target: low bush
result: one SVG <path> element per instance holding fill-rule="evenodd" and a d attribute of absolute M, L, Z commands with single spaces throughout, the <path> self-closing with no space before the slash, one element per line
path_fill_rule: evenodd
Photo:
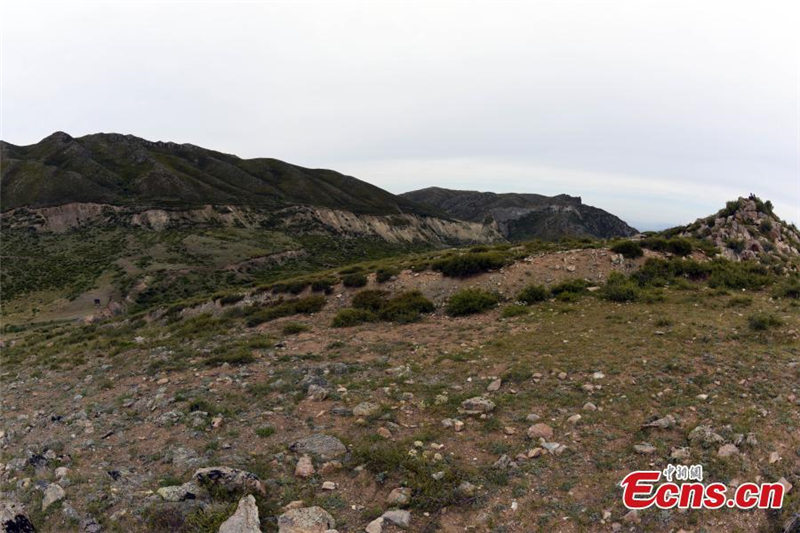
<path fill-rule="evenodd" d="M 351 304 L 353 308 L 368 310 L 374 312 L 379 312 L 386 304 L 387 291 L 377 290 L 364 290 L 357 293 L 353 296 Z"/>
<path fill-rule="evenodd" d="M 347 308 L 339 311 L 334 317 L 331 323 L 332 327 L 352 327 L 367 322 L 373 322 L 378 318 L 373 312 L 363 309 Z"/>
<path fill-rule="evenodd" d="M 347 274 L 342 277 L 342 282 L 345 287 L 356 288 L 365 286 L 367 283 L 367 278 L 364 274 L 359 272 Z"/>
<path fill-rule="evenodd" d="M 234 304 L 244 299 L 244 295 L 236 294 L 230 294 L 232 295 L 227 295 L 220 297 L 218 301 L 220 305 L 225 306 Z"/>
<path fill-rule="evenodd" d="M 504 307 L 501 311 L 501 317 L 506 318 L 510 318 L 527 314 L 529 313 L 528 307 L 524 305 L 516 304 L 512 304 Z"/>
<path fill-rule="evenodd" d="M 694 248 L 693 242 L 687 239 L 678 237 L 668 238 L 654 236 L 646 238 L 641 241 L 641 246 L 652 250 L 667 253 L 671 253 L 680 256 L 686 256 L 690 254 Z"/>
<path fill-rule="evenodd" d="M 450 297 L 447 304 L 447 311 L 450 316 L 463 316 L 482 312 L 493 307 L 499 302 L 499 298 L 496 294 L 477 288 L 467 288 L 457 292 Z"/>
<path fill-rule="evenodd" d="M 288 293 L 296 295 L 300 293 L 310 285 L 310 282 L 306 280 L 292 280 L 290 281 L 281 282 L 273 284 L 272 288 L 272 292 L 276 294 L 284 293 Z"/>
<path fill-rule="evenodd" d="M 796 299 L 800 298 L 800 279 L 792 279 L 784 282 L 777 287 L 773 292 L 773 296 L 781 298 L 789 298 Z"/>
<path fill-rule="evenodd" d="M 445 276 L 452 277 L 467 277 L 503 267 L 507 264 L 507 258 L 502 253 L 494 252 L 478 252 L 476 253 L 467 253 L 439 259 L 433 262 L 431 266 L 433 270 L 440 272 Z"/>
<path fill-rule="evenodd" d="M 551 287 L 550 291 L 554 296 L 558 296 L 564 293 L 571 293 L 577 295 L 587 292 L 588 287 L 590 287 L 591 283 L 581 278 L 577 278 L 564 281 Z"/>
<path fill-rule="evenodd" d="M 388 300 L 385 305 L 381 310 L 379 316 L 383 320 L 401 323 L 407 323 L 415 321 L 423 314 L 430 313 L 435 310 L 434 304 L 419 291 L 410 291 L 398 295 Z"/>
<path fill-rule="evenodd" d="M 613 245 L 610 250 L 622 255 L 626 258 L 631 259 L 637 258 L 643 256 L 643 251 L 641 245 L 637 242 L 629 240 L 626 240 Z"/>
<path fill-rule="evenodd" d="M 547 300 L 550 294 L 548 290 L 544 286 L 531 284 L 527 286 L 521 291 L 517 297 L 517 300 L 527 305 L 528 305 Z"/>
<path fill-rule="evenodd" d="M 760 264 L 752 262 L 737 262 L 721 259 L 716 259 L 711 262 L 711 273 L 708 279 L 709 286 L 713 288 L 723 287 L 733 289 L 759 289 L 771 283 L 772 279 L 767 268 Z"/>
<path fill-rule="evenodd" d="M 394 276 L 398 275 L 400 270 L 392 267 L 383 267 L 376 270 L 376 281 L 379 283 L 384 283 L 390 280 Z"/>

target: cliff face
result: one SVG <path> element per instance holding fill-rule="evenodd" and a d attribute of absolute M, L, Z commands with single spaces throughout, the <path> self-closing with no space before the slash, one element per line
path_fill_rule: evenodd
<path fill-rule="evenodd" d="M 511 240 L 541 239 L 555 240 L 565 237 L 591 237 L 606 238 L 630 236 L 638 232 L 616 216 L 601 209 L 583 204 L 580 197 L 561 195 L 550 197 L 536 194 L 496 193 L 452 190 L 434 187 L 406 193 L 401 196 L 416 203 L 424 204 L 443 211 L 453 217 L 476 222 L 494 223 L 505 237 Z"/>
<path fill-rule="evenodd" d="M 232 227 L 286 231 L 293 234 L 324 233 L 347 237 L 375 237 L 391 243 L 417 243 L 446 244 L 499 242 L 504 240 L 495 226 L 472 222 L 409 214 L 402 214 L 385 216 L 357 214 L 347 211 L 307 206 L 293 206 L 274 211 L 232 205 L 214 206 L 208 205 L 193 209 L 142 209 L 104 204 L 84 203 L 71 203 L 52 207 L 15 209 L 2 214 L 3 226 L 9 229 L 33 229 L 38 232 L 63 233 L 73 229 L 95 226 L 101 227 L 118 226 L 162 231 L 169 228 L 192 227 Z"/>

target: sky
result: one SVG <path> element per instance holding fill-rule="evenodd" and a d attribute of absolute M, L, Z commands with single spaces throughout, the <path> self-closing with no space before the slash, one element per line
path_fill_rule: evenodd
<path fill-rule="evenodd" d="M 500 192 L 568 193 L 615 214 L 643 231 L 686 223 L 719 210 L 726 201 L 752 192 L 772 201 L 779 216 L 800 224 L 800 5 L 796 1 L 664 0 L 481 2 L 407 1 L 321 2 L 285 1 L 61 1 L 5 0 L 0 3 L 0 138 L 16 145 L 32 144 L 58 129 L 75 136 L 99 132 L 128 133 L 149 139 L 190 143 L 246 157 L 272 157 L 308 167 L 336 169 L 397 193 L 429 186 Z"/>

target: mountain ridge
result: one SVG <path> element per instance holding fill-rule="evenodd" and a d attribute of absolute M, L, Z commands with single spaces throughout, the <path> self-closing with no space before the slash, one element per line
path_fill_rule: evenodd
<path fill-rule="evenodd" d="M 567 236 L 607 238 L 631 236 L 639 232 L 614 215 L 601 209 L 583 204 L 581 198 L 563 194 L 551 197 L 529 193 L 501 193 L 455 190 L 437 187 L 431 187 L 401 194 L 406 199 L 441 210 L 452 217 L 475 222 L 496 223 L 504 236 L 510 240 L 544 239 L 552 240 Z"/>
<path fill-rule="evenodd" d="M 440 212 L 413 203 L 359 179 L 326 169 L 311 169 L 269 158 L 242 159 L 237 156 L 186 144 L 148 140 L 133 136 L 114 133 L 97 133 L 74 138 L 63 132 L 56 132 L 34 144 L 20 147 L 0 140 L 3 195 L 0 206 L 3 211 L 19 207 L 46 207 L 77 202 L 171 208 L 192 207 L 210 204 L 248 205 L 271 208 L 300 204 L 347 210 L 360 214 L 411 214 L 427 216 L 443 216 Z"/>

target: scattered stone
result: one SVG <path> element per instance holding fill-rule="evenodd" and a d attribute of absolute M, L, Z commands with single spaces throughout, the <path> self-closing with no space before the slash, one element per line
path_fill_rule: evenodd
<path fill-rule="evenodd" d="M 793 486 L 785 477 L 781 477 L 778 481 L 781 485 L 783 485 L 785 490 L 784 493 L 787 494 L 792 490 Z"/>
<path fill-rule="evenodd" d="M 308 398 L 314 401 L 322 401 L 326 399 L 328 395 L 328 390 L 323 386 L 311 383 L 308 387 Z"/>
<path fill-rule="evenodd" d="M 255 474 L 242 470 L 220 466 L 199 469 L 194 473 L 193 478 L 199 485 L 203 486 L 216 485 L 231 490 L 253 491 L 266 496 L 266 490 L 262 482 Z"/>
<path fill-rule="evenodd" d="M 387 505 L 391 506 L 400 507 L 404 506 L 410 503 L 411 493 L 410 489 L 405 487 L 400 487 L 393 489 L 387 497 L 386 501 Z"/>
<path fill-rule="evenodd" d="M 329 513 L 320 507 L 314 506 L 312 507 L 307 507 L 292 509 L 282 514 L 278 518 L 278 529 L 279 533 L 325 533 L 327 530 L 335 528 L 335 521 Z"/>
<path fill-rule="evenodd" d="M 473 415 L 489 413 L 494 410 L 495 406 L 494 402 L 483 397 L 479 396 L 464 400 L 461 405 L 465 413 Z"/>
<path fill-rule="evenodd" d="M 260 523 L 258 510 L 255 499 L 252 495 L 248 495 L 240 499 L 237 509 L 232 516 L 231 516 L 220 525 L 219 533 L 260 533 Z"/>
<path fill-rule="evenodd" d="M 390 439 L 392 438 L 392 434 L 390 430 L 385 427 L 381 427 L 377 430 L 377 434 L 381 437 L 385 439 Z"/>
<path fill-rule="evenodd" d="M 529 427 L 527 431 L 528 438 L 534 439 L 543 438 L 547 440 L 553 437 L 553 429 L 549 425 L 542 423 L 538 423 Z"/>
<path fill-rule="evenodd" d="M 312 460 L 310 456 L 304 453 L 298 460 L 296 466 L 294 476 L 302 478 L 307 478 L 312 476 L 315 472 Z"/>
<path fill-rule="evenodd" d="M 583 410 L 588 411 L 596 411 L 597 407 L 594 403 L 590 402 L 586 402 L 583 406 Z"/>
<path fill-rule="evenodd" d="M 568 377 L 567 373 L 562 371 L 557 376 L 559 380 L 564 380 Z"/>
<path fill-rule="evenodd" d="M 719 448 L 717 453 L 718 457 L 722 458 L 726 458 L 730 457 L 739 453 L 739 449 L 733 444 L 724 444 Z"/>
<path fill-rule="evenodd" d="M 692 443 L 699 443 L 704 447 L 708 447 L 718 443 L 724 442 L 724 440 L 721 436 L 714 432 L 710 426 L 703 425 L 699 425 L 690 432 L 687 438 Z"/>
<path fill-rule="evenodd" d="M 323 434 L 316 434 L 303 438 L 295 442 L 290 446 L 290 450 L 297 453 L 306 453 L 325 461 L 334 459 L 345 454 L 347 450 L 343 443 L 335 437 Z"/>
<path fill-rule="evenodd" d="M 342 469 L 342 463 L 338 461 L 328 461 L 323 464 L 320 470 L 321 474 L 326 475 L 336 472 Z"/>
<path fill-rule="evenodd" d="M 537 422 L 541 418 L 538 414 L 531 413 L 526 416 L 526 421 L 533 423 Z"/>
<path fill-rule="evenodd" d="M 353 415 L 359 417 L 369 417 L 378 414 L 380 411 L 380 405 L 370 402 L 362 402 L 356 406 L 353 410 Z"/>
<path fill-rule="evenodd" d="M 4 533 L 34 533 L 36 529 L 25 511 L 23 506 L 19 504 L 10 502 L 2 501 L 0 504 L 0 524 Z"/>
<path fill-rule="evenodd" d="M 504 434 L 507 435 L 513 435 L 516 433 L 516 429 L 513 427 L 509 426 L 505 426 L 503 430 Z"/>
<path fill-rule="evenodd" d="M 777 451 L 774 451 L 770 453 L 768 461 L 769 461 L 769 464 L 773 464 L 780 461 L 781 460 L 781 456 L 780 455 Z"/>
<path fill-rule="evenodd" d="M 322 490 L 332 491 L 336 489 L 337 487 L 336 483 L 331 481 L 324 481 L 321 486 Z"/>
<path fill-rule="evenodd" d="M 635 451 L 640 454 L 646 454 L 646 455 L 655 453 L 658 449 L 652 445 L 648 443 L 643 443 L 641 444 L 637 444 L 633 446 L 634 450 Z"/>
<path fill-rule="evenodd" d="M 567 419 L 567 422 L 574 424 L 578 423 L 581 419 L 582 418 L 580 414 L 574 414 Z"/>
<path fill-rule="evenodd" d="M 631 510 L 623 516 L 622 520 L 627 523 L 632 524 L 639 524 L 641 520 L 636 510 Z"/>
<path fill-rule="evenodd" d="M 528 451 L 527 456 L 529 458 L 537 458 L 541 456 L 544 450 L 540 447 L 536 447 Z"/>
<path fill-rule="evenodd" d="M 457 492 L 461 495 L 467 497 L 473 497 L 477 491 L 477 487 L 473 484 L 467 481 L 462 481 L 457 488 Z"/>
<path fill-rule="evenodd" d="M 596 380 L 599 380 L 605 378 L 605 374 L 603 372 L 599 371 L 592 373 L 592 378 Z"/>
<path fill-rule="evenodd" d="M 61 480 L 67 477 L 68 476 L 70 471 L 69 468 L 63 466 L 55 469 L 54 474 L 56 478 L 56 479 Z"/>
<path fill-rule="evenodd" d="M 670 415 L 666 415 L 665 417 L 659 418 L 650 422 L 643 424 L 642 428 L 650 428 L 667 429 L 674 426 L 676 424 L 676 420 L 674 416 Z"/>
<path fill-rule="evenodd" d="M 690 458 L 690 453 L 688 448 L 683 447 L 681 448 L 673 448 L 670 456 L 672 459 L 679 460 L 685 460 Z"/>
<path fill-rule="evenodd" d="M 49 506 L 61 500 L 65 497 L 65 492 L 63 488 L 59 485 L 55 483 L 51 483 L 45 488 L 42 503 L 42 511 L 46 510 Z"/>
<path fill-rule="evenodd" d="M 453 427 L 456 432 L 461 432 L 464 428 L 465 425 L 463 421 L 457 419 L 454 423 Z"/>
<path fill-rule="evenodd" d="M 403 529 L 409 528 L 411 517 L 411 513 L 406 510 L 398 510 L 389 510 L 383 513 L 382 518 L 386 521 L 391 523 Z"/>
<path fill-rule="evenodd" d="M 500 379 L 494 379 L 487 387 L 487 391 L 492 392 L 498 391 L 500 388 L 502 384 L 502 380 Z"/>

